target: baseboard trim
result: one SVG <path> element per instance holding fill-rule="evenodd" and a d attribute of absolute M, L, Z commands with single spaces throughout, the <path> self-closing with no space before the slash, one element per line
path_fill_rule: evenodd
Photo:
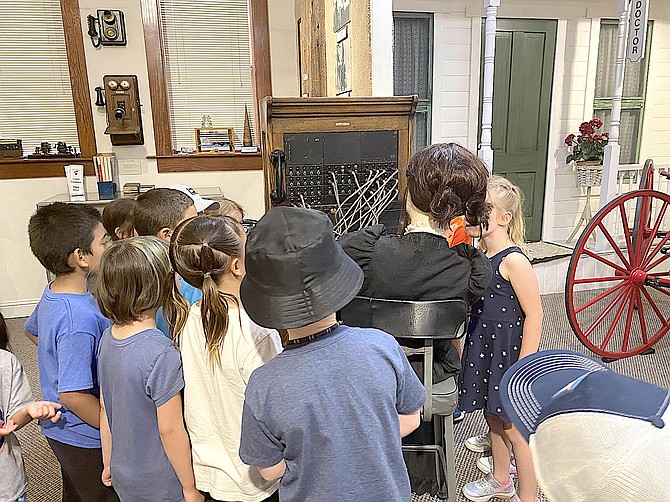
<path fill-rule="evenodd" d="M 39 301 L 39 298 L 35 299 L 4 302 L 0 302 L 0 310 L 5 318 L 11 318 L 28 317 L 33 311 Z"/>

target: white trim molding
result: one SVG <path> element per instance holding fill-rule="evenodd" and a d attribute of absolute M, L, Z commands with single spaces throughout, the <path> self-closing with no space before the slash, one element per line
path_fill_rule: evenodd
<path fill-rule="evenodd" d="M 32 313 L 39 301 L 39 297 L 35 299 L 11 301 L 0 303 L 0 310 L 6 319 L 25 317 L 28 317 Z"/>

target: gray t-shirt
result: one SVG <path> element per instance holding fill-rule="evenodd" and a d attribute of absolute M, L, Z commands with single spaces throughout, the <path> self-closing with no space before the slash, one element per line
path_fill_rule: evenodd
<path fill-rule="evenodd" d="M 290 345 L 279 355 L 253 372 L 246 389 L 242 423 L 240 454 L 242 461 L 250 465 L 270 467 L 284 459 L 287 467 L 281 482 L 279 493 L 282 502 L 318 501 L 323 502 L 406 502 L 411 500 L 410 485 L 402 454 L 398 414 L 412 414 L 424 404 L 426 396 L 425 390 L 394 337 L 378 330 L 342 326 L 306 344 Z"/>
<path fill-rule="evenodd" d="M 122 340 L 114 338 L 109 327 L 102 336 L 99 348 L 98 370 L 100 387 L 112 436 L 111 472 L 113 485 L 121 501 L 144 502 L 183 502 L 182 487 L 166 454 L 160 438 L 156 409 L 166 403 L 184 388 L 184 381 L 180 356 L 170 340 L 157 329 L 148 329 Z"/>
<path fill-rule="evenodd" d="M 0 349 L 0 420 L 5 422 L 17 411 L 34 400 L 29 385 L 27 378 L 17 358 L 10 352 Z M 13 501 L 19 498 L 26 491 L 27 481 L 24 469 L 19 442 L 15 435 L 12 433 L 0 439 L 0 501 Z"/>

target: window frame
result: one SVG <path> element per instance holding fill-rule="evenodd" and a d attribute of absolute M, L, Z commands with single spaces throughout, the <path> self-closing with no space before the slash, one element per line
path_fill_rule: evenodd
<path fill-rule="evenodd" d="M 651 55 L 651 49 L 653 34 L 653 20 L 649 20 L 647 26 L 647 35 L 645 51 L 645 55 L 643 59 L 643 70 L 644 80 L 642 88 L 642 95 L 638 97 L 622 97 L 621 106 L 621 110 L 640 110 L 639 124 L 637 134 L 635 156 L 633 164 L 639 163 L 646 102 L 649 77 L 649 59 Z M 595 116 L 596 111 L 607 110 L 611 112 L 612 106 L 613 98 L 600 98 L 594 97 L 593 110 L 593 116 Z M 600 28 L 604 25 L 613 25 L 618 26 L 619 21 L 612 19 L 600 19 Z M 626 58 L 624 65 L 629 62 Z"/>
<path fill-rule="evenodd" d="M 83 164 L 85 168 L 85 175 L 94 176 L 92 157 L 96 155 L 97 151 L 85 52 L 79 5 L 79 0 L 59 0 L 65 40 L 75 116 L 81 158 L 17 159 L 0 159 L 0 180 L 9 179 L 19 179 L 65 177 L 64 166 L 72 163 Z"/>
<path fill-rule="evenodd" d="M 399 10 L 401 11 L 393 11 L 392 15 L 394 20 L 397 18 L 414 19 L 427 19 L 429 22 L 428 60 L 428 93 L 430 97 L 427 99 L 419 97 L 415 113 L 421 113 L 426 114 L 426 146 L 432 145 L 432 124 L 434 89 L 433 75 L 434 55 L 434 13 L 428 12 L 416 12 Z M 416 151 L 416 145 L 412 147 Z"/>
<path fill-rule="evenodd" d="M 165 63 L 165 55 L 160 17 L 160 9 L 159 0 L 140 0 L 142 15 L 154 132 L 156 155 L 149 157 L 157 160 L 158 172 L 222 171 L 261 170 L 262 164 L 259 153 L 253 154 L 209 154 L 205 155 L 189 154 L 173 154 L 173 149 L 171 132 L 169 94 Z M 268 5 L 267 0 L 248 0 L 251 31 L 250 43 L 252 64 L 252 90 L 256 128 L 260 126 L 259 115 L 259 99 L 272 94 L 269 25 Z M 256 136 L 260 142 L 260 130 Z"/>

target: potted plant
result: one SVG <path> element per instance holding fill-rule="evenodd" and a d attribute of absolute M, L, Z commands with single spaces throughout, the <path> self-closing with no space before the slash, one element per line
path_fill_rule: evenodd
<path fill-rule="evenodd" d="M 600 186 L 602 178 L 602 165 L 604 153 L 604 149 L 609 140 L 609 133 L 597 133 L 603 124 L 601 120 L 597 118 L 593 118 L 592 120 L 582 123 L 579 128 L 579 135 L 569 134 L 565 139 L 565 143 L 568 147 L 570 152 L 566 159 L 566 163 L 575 162 L 578 178 L 579 185 L 586 187 Z"/>

